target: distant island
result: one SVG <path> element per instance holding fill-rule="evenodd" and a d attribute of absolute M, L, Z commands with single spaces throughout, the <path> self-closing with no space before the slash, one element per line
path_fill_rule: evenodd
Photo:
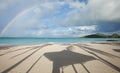
<path fill-rule="evenodd" d="M 98 33 L 94 34 L 83 36 L 83 38 L 120 38 L 120 35 L 116 33 L 114 33 L 110 35 Z"/>

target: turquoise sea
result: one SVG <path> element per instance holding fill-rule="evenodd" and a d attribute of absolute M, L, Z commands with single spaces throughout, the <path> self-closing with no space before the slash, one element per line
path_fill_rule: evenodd
<path fill-rule="evenodd" d="M 83 42 L 103 42 L 107 40 L 119 40 L 120 42 L 120 38 L 11 38 L 1 37 L 0 40 L 0 45 L 26 45 L 35 44 L 48 43 L 70 43 Z"/>

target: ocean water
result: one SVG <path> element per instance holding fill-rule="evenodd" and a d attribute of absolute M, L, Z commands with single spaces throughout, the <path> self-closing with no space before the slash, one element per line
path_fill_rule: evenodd
<path fill-rule="evenodd" d="M 7 38 L 3 37 L 5 38 L 1 37 L 0 40 L 0 45 L 26 45 L 35 44 L 48 43 L 71 43 L 84 42 L 103 42 L 107 40 L 119 40 L 120 42 L 120 38 Z"/>

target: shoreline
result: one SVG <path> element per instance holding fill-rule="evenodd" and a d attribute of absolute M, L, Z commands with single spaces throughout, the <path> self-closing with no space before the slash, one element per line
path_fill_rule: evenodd
<path fill-rule="evenodd" d="M 120 39 L 118 38 L 66 38 L 62 39 L 61 37 L 60 39 L 58 38 L 53 39 L 55 38 L 49 38 L 45 39 L 47 38 L 32 39 L 33 38 L 28 39 L 20 38 L 22 39 L 16 38 L 17 39 L 11 38 L 6 38 L 4 39 L 0 39 L 1 41 L 0 40 L 0 45 L 31 45 L 35 44 L 36 45 L 37 44 L 50 43 L 66 44 L 73 43 L 80 43 L 78 42 L 82 43 L 87 42 L 85 43 L 89 42 L 87 43 L 92 42 L 99 42 L 97 43 L 102 42 L 120 42 Z"/>
<path fill-rule="evenodd" d="M 45 44 L 64 44 L 62 45 L 67 44 L 71 44 L 84 43 L 106 43 L 111 44 L 109 43 L 119 44 L 120 42 L 120 40 L 108 40 L 104 41 L 99 41 L 95 42 L 97 41 L 89 42 L 46 42 L 33 44 L 32 43 L 30 44 L 25 43 L 27 44 L 1 44 L 0 42 L 0 47 L 1 47 L 4 46 L 2 47 L 7 46 L 28 46 L 32 45 L 30 46 L 34 45 Z"/>

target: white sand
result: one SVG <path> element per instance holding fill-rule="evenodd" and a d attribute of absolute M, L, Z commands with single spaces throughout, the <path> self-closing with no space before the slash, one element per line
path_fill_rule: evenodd
<path fill-rule="evenodd" d="M 35 45 L 17 46 L 10 47 L 7 49 L 1 49 L 0 47 L 0 73 L 120 73 L 120 45 L 111 44 L 93 43 L 77 43 L 75 44 L 66 45 L 56 44 L 45 44 Z"/>

